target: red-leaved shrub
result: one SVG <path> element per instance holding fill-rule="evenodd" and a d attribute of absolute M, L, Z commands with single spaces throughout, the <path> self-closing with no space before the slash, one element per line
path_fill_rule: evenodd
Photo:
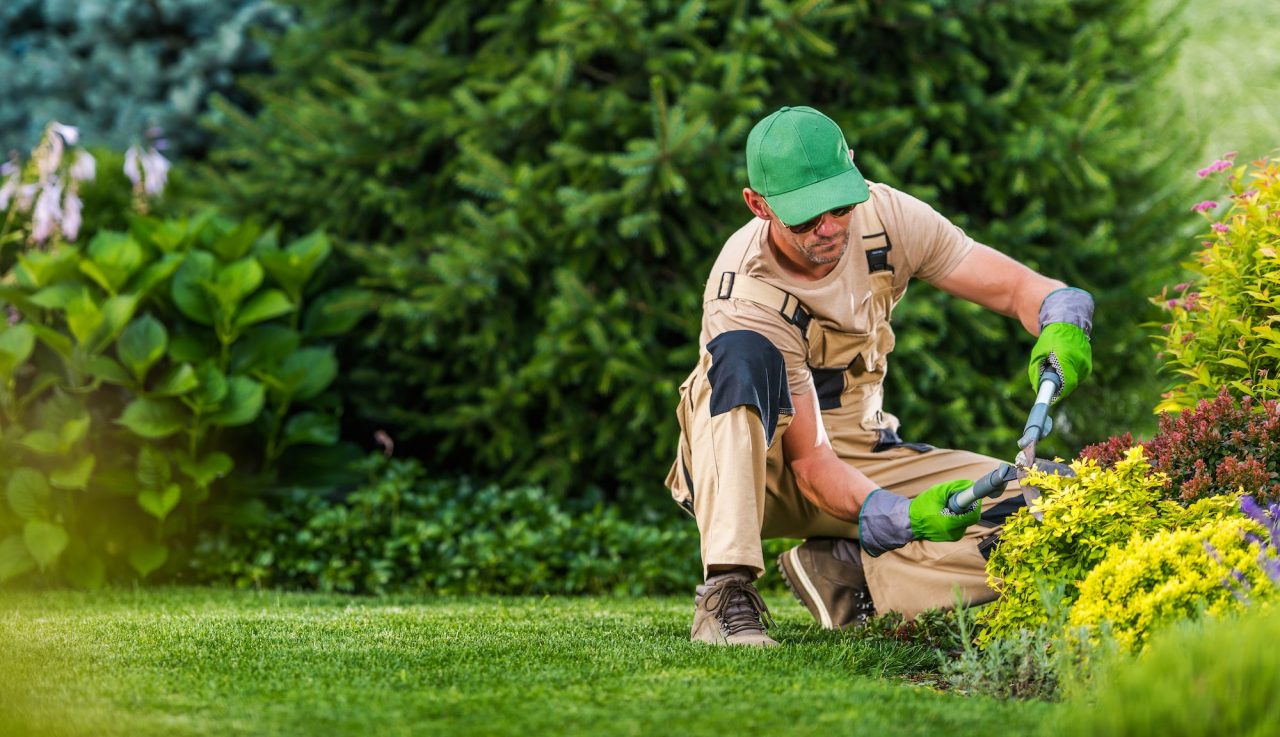
<path fill-rule="evenodd" d="M 1195 409 L 1161 414 L 1158 432 L 1150 441 L 1135 444 L 1129 432 L 1087 447 L 1080 452 L 1081 458 L 1090 458 L 1109 468 L 1133 445 L 1142 445 L 1153 468 L 1168 474 L 1164 496 L 1186 503 L 1205 497 L 1234 493 L 1241 489 L 1262 501 L 1280 501 L 1280 409 L 1274 400 L 1257 403 L 1248 395 L 1236 403 L 1224 386 L 1214 400 L 1200 400 Z"/>

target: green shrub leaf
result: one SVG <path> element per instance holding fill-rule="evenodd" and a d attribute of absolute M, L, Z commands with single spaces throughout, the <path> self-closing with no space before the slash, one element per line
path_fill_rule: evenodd
<path fill-rule="evenodd" d="M 253 221 L 244 221 L 229 231 L 218 237 L 212 245 L 212 249 L 222 260 L 230 262 L 242 258 L 249 250 L 257 240 L 262 231 L 262 227 Z"/>
<path fill-rule="evenodd" d="M 264 404 L 264 390 L 262 385 L 258 382 L 243 376 L 234 376 L 227 383 L 227 392 L 218 411 L 212 414 L 209 419 L 213 424 L 221 426 L 235 426 L 247 424 L 257 418 Z"/>
<path fill-rule="evenodd" d="M 14 534 L 0 541 L 0 583 L 16 577 L 35 569 L 36 562 L 29 552 L 22 536 L 18 534 Z"/>
<path fill-rule="evenodd" d="M 332 250 L 325 233 L 316 231 L 290 244 L 283 249 L 261 249 L 258 255 L 263 265 L 274 281 L 282 287 L 295 301 L 300 300 L 304 286 Z"/>
<path fill-rule="evenodd" d="M 172 474 L 170 461 L 164 452 L 152 445 L 146 444 L 140 450 L 138 456 L 135 475 L 140 484 L 147 488 L 158 489 L 162 488 L 170 482 Z"/>
<path fill-rule="evenodd" d="M 129 387 L 135 386 L 135 382 L 129 372 L 114 359 L 103 355 L 96 355 L 89 360 L 88 371 L 90 375 L 103 381 L 112 384 Z"/>
<path fill-rule="evenodd" d="M 120 360 L 127 366 L 139 383 L 145 382 L 145 377 L 151 366 L 163 356 L 168 346 L 168 335 L 164 325 L 149 314 L 130 322 L 121 334 L 116 349 Z"/>
<path fill-rule="evenodd" d="M 175 483 L 171 483 L 160 489 L 147 488 L 137 494 L 137 504 L 150 514 L 158 519 L 163 520 L 177 505 L 181 498 L 181 487 Z"/>
<path fill-rule="evenodd" d="M 51 485 L 57 488 L 67 490 L 85 490 L 94 468 L 96 460 L 94 455 L 88 454 L 81 457 L 68 467 L 61 467 L 50 472 L 49 481 Z"/>
<path fill-rule="evenodd" d="M 86 414 L 66 420 L 58 434 L 59 451 L 64 454 L 87 435 L 91 422 L 90 416 Z"/>
<path fill-rule="evenodd" d="M 181 407 L 171 400 L 143 397 L 130 402 L 117 422 L 127 427 L 136 434 L 146 439 L 158 439 L 170 436 L 183 428 L 187 418 Z"/>
<path fill-rule="evenodd" d="M 248 257 L 217 269 L 208 290 L 216 301 L 222 315 L 228 316 L 233 315 L 241 301 L 254 292 L 261 284 L 263 277 L 262 267 L 254 257 Z"/>
<path fill-rule="evenodd" d="M 167 546 L 162 543 L 150 542 L 137 545 L 131 548 L 128 554 L 128 559 L 131 566 L 143 579 L 159 568 L 167 561 L 169 553 Z"/>
<path fill-rule="evenodd" d="M 339 423 L 336 417 L 315 412 L 302 412 L 289 418 L 285 425 L 280 446 L 285 447 L 302 444 L 325 445 L 331 445 L 337 442 L 339 437 Z"/>
<path fill-rule="evenodd" d="M 267 324 L 253 327 L 241 336 L 232 347 L 231 366 L 235 372 L 248 372 L 254 369 L 262 369 L 277 365 L 301 346 L 301 335 L 296 331 L 282 325 Z"/>
<path fill-rule="evenodd" d="M 27 432 L 17 441 L 20 445 L 38 454 L 48 456 L 57 455 L 59 448 L 58 437 L 51 431 L 43 429 L 38 429 Z"/>
<path fill-rule="evenodd" d="M 86 291 L 79 294 L 69 301 L 66 308 L 66 318 L 68 327 L 78 344 L 87 346 L 103 323 L 103 316 L 100 306 L 95 302 L 90 294 Z"/>
<path fill-rule="evenodd" d="M 199 386 L 192 399 L 197 402 L 202 413 L 212 410 L 224 400 L 228 391 L 227 379 L 212 362 L 204 362 L 197 370 L 197 377 L 199 381 Z"/>
<path fill-rule="evenodd" d="M 160 396 L 173 397 L 184 395 L 196 389 L 200 384 L 195 369 L 188 363 L 183 363 L 172 366 L 163 373 L 152 389 L 152 393 Z"/>
<path fill-rule="evenodd" d="M 48 310 L 64 310 L 71 301 L 86 291 L 85 285 L 72 282 L 60 282 L 40 290 L 28 298 L 31 303 Z"/>
<path fill-rule="evenodd" d="M 179 254 L 166 253 L 157 260 L 147 265 L 135 275 L 128 285 L 129 291 L 145 296 L 156 286 L 173 275 L 183 260 L 183 256 Z"/>
<path fill-rule="evenodd" d="M 237 328 L 242 328 L 287 314 L 293 311 L 295 307 L 286 294 L 279 290 L 269 289 L 254 295 L 244 306 L 236 316 L 234 323 Z"/>
<path fill-rule="evenodd" d="M 34 349 L 35 343 L 35 332 L 28 323 L 20 323 L 9 327 L 0 333 L 0 377 L 11 377 L 16 368 L 26 362 Z"/>
<path fill-rule="evenodd" d="M 210 302 L 209 286 L 212 282 L 216 261 L 215 255 L 207 252 L 194 250 L 188 252 L 180 267 L 175 272 L 170 290 L 172 299 L 180 311 L 188 318 L 202 325 L 209 326 L 213 325 L 213 315 Z"/>
<path fill-rule="evenodd" d="M 81 261 L 80 270 L 96 280 L 103 289 L 111 293 L 119 292 L 131 275 L 141 266 L 143 259 L 143 248 L 128 234 L 101 230 L 90 243 L 87 250 L 90 261 Z"/>
<path fill-rule="evenodd" d="M 34 468 L 20 467 L 13 472 L 6 489 L 6 495 L 10 508 L 18 518 L 25 520 L 33 519 L 47 514 L 47 509 L 50 499 L 50 488 L 43 474 Z"/>
<path fill-rule="evenodd" d="M 29 520 L 24 524 L 23 533 L 23 539 L 29 552 L 41 569 L 48 567 L 54 563 L 66 548 L 69 542 L 69 537 L 66 531 L 61 525 L 41 520 Z"/>
<path fill-rule="evenodd" d="M 285 359 L 273 375 L 279 382 L 278 391 L 288 397 L 303 400 L 313 398 L 325 390 L 336 378 L 338 371 L 338 364 L 332 348 L 313 348 L 302 348 Z"/>
<path fill-rule="evenodd" d="M 213 452 L 196 461 L 184 454 L 178 456 L 177 460 L 180 470 L 195 482 L 197 486 L 206 487 L 215 480 L 224 476 L 232 470 L 234 466 L 232 458 L 224 452 Z"/>

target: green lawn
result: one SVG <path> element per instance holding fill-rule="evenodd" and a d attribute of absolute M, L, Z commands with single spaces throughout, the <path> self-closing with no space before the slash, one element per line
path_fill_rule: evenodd
<path fill-rule="evenodd" d="M 920 684 L 933 659 L 920 647 L 817 630 L 797 603 L 771 596 L 779 623 L 775 633 L 786 646 L 766 651 L 693 645 L 687 639 L 691 601 L 684 599 L 545 598 L 386 599 L 182 589 L 98 593 L 9 593 L 0 600 L 0 735 L 359 734 L 537 735 L 549 733 L 725 735 L 729 734 L 962 735 L 998 726 L 1001 734 L 1034 734 L 1053 711 L 1048 704 L 960 696 Z"/>

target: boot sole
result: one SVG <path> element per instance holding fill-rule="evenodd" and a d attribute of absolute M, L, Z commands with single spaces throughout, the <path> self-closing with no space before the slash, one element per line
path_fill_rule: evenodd
<path fill-rule="evenodd" d="M 801 604 L 805 606 L 824 629 L 835 629 L 830 615 L 804 569 L 798 559 L 798 546 L 781 554 L 776 561 L 786 587 Z M 791 576 L 788 572 L 788 563 L 793 566 L 799 585 L 793 581 Z M 800 586 L 811 598 L 812 604 L 801 593 Z M 788 556 L 792 556 L 789 561 L 783 561 Z"/>

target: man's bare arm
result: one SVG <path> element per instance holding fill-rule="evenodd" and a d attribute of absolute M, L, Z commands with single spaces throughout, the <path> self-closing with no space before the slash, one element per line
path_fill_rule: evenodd
<path fill-rule="evenodd" d="M 998 313 L 1018 319 L 1027 331 L 1033 335 L 1039 335 L 1039 309 L 1049 292 L 1067 286 L 1061 282 L 1041 275 L 1004 254 L 979 243 L 949 275 L 933 282 L 936 286 L 953 295 L 975 303 Z"/>
<path fill-rule="evenodd" d="M 878 486 L 854 467 L 840 460 L 833 449 L 822 424 L 816 392 L 811 381 L 808 393 L 794 396 L 795 413 L 782 438 L 784 454 L 788 464 L 796 477 L 797 484 L 805 497 L 822 510 L 840 519 L 856 523 L 864 501 Z"/>

